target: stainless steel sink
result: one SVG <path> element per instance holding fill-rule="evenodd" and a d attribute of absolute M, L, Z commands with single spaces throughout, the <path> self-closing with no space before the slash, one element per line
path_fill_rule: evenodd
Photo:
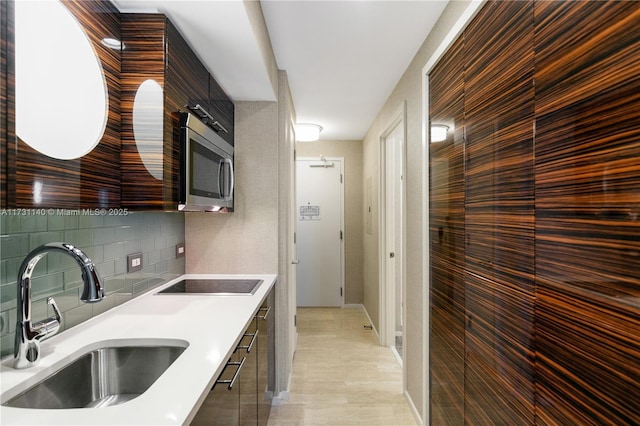
<path fill-rule="evenodd" d="M 174 284 L 155 294 L 163 295 L 172 294 L 205 294 L 228 295 L 254 295 L 259 286 L 264 281 L 256 279 L 185 279 Z"/>
<path fill-rule="evenodd" d="M 3 404 L 11 407 L 37 409 L 93 408 L 120 404 L 133 399 L 145 392 L 181 354 L 187 348 L 180 346 L 125 346 L 100 348 L 87 353 L 46 378 L 37 384 Z"/>

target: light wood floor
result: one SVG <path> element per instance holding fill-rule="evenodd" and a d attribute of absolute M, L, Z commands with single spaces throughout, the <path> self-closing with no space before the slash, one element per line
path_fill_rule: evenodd
<path fill-rule="evenodd" d="M 417 425 L 402 392 L 402 370 L 390 349 L 379 346 L 374 332 L 363 327 L 368 321 L 361 308 L 297 308 L 298 344 L 294 359 L 290 399 L 279 406 L 272 406 L 268 426 L 313 425 L 324 425 L 341 426 L 356 425 L 413 426 Z"/>

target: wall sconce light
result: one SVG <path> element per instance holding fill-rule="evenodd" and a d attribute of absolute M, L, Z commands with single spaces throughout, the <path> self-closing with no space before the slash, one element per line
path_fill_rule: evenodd
<path fill-rule="evenodd" d="M 319 137 L 322 127 L 316 124 L 308 123 L 297 123 L 296 126 L 296 141 L 304 142 L 317 141 Z"/>
<path fill-rule="evenodd" d="M 435 124 L 431 126 L 430 133 L 431 133 L 430 138 L 430 142 L 440 142 L 446 140 L 449 128 L 448 126 L 439 124 Z"/>

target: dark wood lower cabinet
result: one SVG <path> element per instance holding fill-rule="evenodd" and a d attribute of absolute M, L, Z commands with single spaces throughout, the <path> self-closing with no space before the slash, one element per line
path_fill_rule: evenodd
<path fill-rule="evenodd" d="M 257 396 L 257 379 L 258 357 L 258 331 L 256 325 L 258 318 L 254 317 L 246 331 L 238 348 L 238 356 L 242 356 L 245 360 L 243 367 L 238 379 L 240 387 L 239 406 L 239 424 L 242 426 L 256 426 L 258 415 Z"/>
<path fill-rule="evenodd" d="M 273 289 L 266 297 L 239 341 L 235 350 L 219 378 L 192 421 L 193 426 L 266 426 L 269 416 L 275 380 L 275 320 L 274 301 L 275 293 Z"/>
<path fill-rule="evenodd" d="M 257 421 L 258 426 L 265 426 L 267 425 L 274 393 L 275 375 L 275 293 L 273 289 L 264 301 L 256 316 L 258 337 L 257 362 L 257 404 L 258 408 Z"/>
<path fill-rule="evenodd" d="M 239 415 L 240 387 L 234 382 L 234 378 L 238 372 L 239 365 L 242 361 L 238 359 L 235 353 L 230 359 L 194 418 L 190 425 L 199 426 L 237 426 L 239 423 Z"/>

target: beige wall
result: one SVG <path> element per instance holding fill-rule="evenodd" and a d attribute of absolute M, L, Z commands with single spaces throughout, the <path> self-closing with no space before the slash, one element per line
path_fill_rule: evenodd
<path fill-rule="evenodd" d="M 289 376 L 291 371 L 295 337 L 295 297 L 291 297 L 291 284 L 289 269 L 291 256 L 287 244 L 287 225 L 290 215 L 290 182 L 292 178 L 294 144 L 292 131 L 288 131 L 287 124 L 295 122 L 295 113 L 285 72 L 279 71 L 278 102 L 235 102 L 235 189 L 234 212 L 225 214 L 215 213 L 185 213 L 186 273 L 237 273 L 241 274 L 262 273 L 278 274 L 276 289 L 276 395 L 287 390 Z"/>
<path fill-rule="evenodd" d="M 345 304 L 361 304 L 364 300 L 363 265 L 363 234 L 364 230 L 362 214 L 364 193 L 362 175 L 362 141 L 319 141 L 311 142 L 296 143 L 296 156 L 301 157 L 316 157 L 322 155 L 326 157 L 344 157 L 344 184 L 345 210 L 344 214 L 345 220 L 344 228 L 345 236 Z"/>
<path fill-rule="evenodd" d="M 448 4 L 438 22 L 421 47 L 369 129 L 363 143 L 363 176 L 365 184 L 371 179 L 372 234 L 364 233 L 364 305 L 378 331 L 379 326 L 378 227 L 379 148 L 381 135 L 389 126 L 402 102 L 406 102 L 407 119 L 406 162 L 406 303 L 406 331 L 405 335 L 406 355 L 404 362 L 407 373 L 406 386 L 409 398 L 427 424 L 428 420 L 424 389 L 428 376 L 425 366 L 426 355 L 424 348 L 429 335 L 424 319 L 428 306 L 425 302 L 426 296 L 424 255 L 427 248 L 423 244 L 423 227 L 427 212 L 422 209 L 425 190 L 422 183 L 424 179 L 422 133 L 422 69 L 468 5 L 470 1 L 453 1 Z M 367 218 L 366 205 L 362 212 L 364 222 Z"/>
<path fill-rule="evenodd" d="M 228 214 L 185 213 L 186 273 L 271 273 L 278 274 L 275 290 L 276 340 L 276 368 L 275 399 L 287 391 L 291 372 L 296 333 L 294 320 L 296 312 L 295 299 L 295 282 L 292 277 L 291 252 L 293 230 L 291 217 L 293 173 L 295 111 L 286 73 L 278 70 L 260 3 L 256 1 L 244 0 L 244 4 L 253 27 L 278 102 L 235 102 L 235 211 Z"/>
<path fill-rule="evenodd" d="M 295 171 L 294 173 L 295 132 L 294 128 L 296 119 L 294 107 L 287 76 L 285 71 L 279 71 L 279 78 L 278 110 L 279 147 L 279 212 L 279 272 L 276 290 L 276 347 L 280 350 L 276 350 L 276 395 L 288 390 L 289 375 L 292 370 L 293 357 L 297 335 L 295 323 L 296 307 L 295 265 L 291 264 L 295 257 L 294 249 L 293 234 L 295 228 L 294 197 Z"/>
<path fill-rule="evenodd" d="M 278 273 L 278 104 L 274 102 L 236 102 L 235 139 L 235 187 L 234 212 L 225 214 L 215 213 L 185 213 L 186 273 Z"/>
<path fill-rule="evenodd" d="M 244 0 L 244 5 L 248 16 L 252 26 L 253 32 L 258 42 L 260 51 L 275 94 L 279 92 L 278 84 L 278 69 L 270 38 L 264 17 L 260 2 L 255 0 Z"/>

